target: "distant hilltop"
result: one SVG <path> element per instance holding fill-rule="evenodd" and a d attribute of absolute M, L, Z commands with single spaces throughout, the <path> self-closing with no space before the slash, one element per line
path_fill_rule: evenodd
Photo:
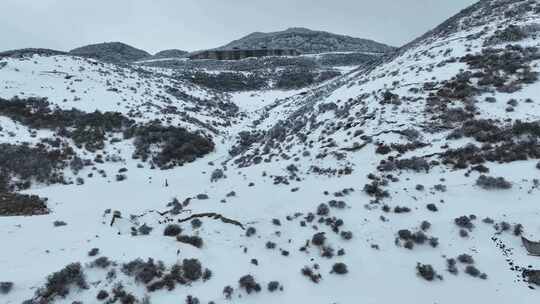
<path fill-rule="evenodd" d="M 321 31 L 316 31 L 305 28 L 289 28 L 288 30 L 267 33 L 255 32 L 216 49 L 222 50 L 238 48 L 239 49 L 259 49 L 263 48 L 274 49 L 295 49 L 303 53 L 349 52 L 359 52 L 382 53 L 393 51 L 396 48 L 371 40 L 358 38 Z"/>
<path fill-rule="evenodd" d="M 135 61 L 150 57 L 151 55 L 145 51 L 136 48 L 120 42 L 107 42 L 105 43 L 93 44 L 74 49 L 69 52 L 70 54 L 79 56 L 92 58 L 107 62 L 118 63 L 126 63 Z"/>

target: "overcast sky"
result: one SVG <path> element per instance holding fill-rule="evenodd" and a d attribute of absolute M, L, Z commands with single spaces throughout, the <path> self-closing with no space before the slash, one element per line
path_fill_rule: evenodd
<path fill-rule="evenodd" d="M 195 50 L 216 47 L 255 31 L 265 32 L 282 30 L 291 27 L 303 27 L 370 39 L 396 46 L 405 44 L 477 0 L 190 0 L 0 0 L 0 50 L 30 47 L 39 47 L 66 50 L 87 44 L 109 41 L 121 41 L 153 53 L 165 49 L 175 49 Z"/>

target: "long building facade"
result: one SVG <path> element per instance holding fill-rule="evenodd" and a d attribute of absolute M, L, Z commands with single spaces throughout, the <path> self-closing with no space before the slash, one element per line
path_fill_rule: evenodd
<path fill-rule="evenodd" d="M 239 60 L 252 57 L 282 56 L 297 56 L 301 54 L 300 52 L 294 49 L 266 49 L 243 49 L 221 50 L 208 50 L 199 52 L 189 56 L 190 59 L 195 60 L 209 59 L 218 60 Z"/>

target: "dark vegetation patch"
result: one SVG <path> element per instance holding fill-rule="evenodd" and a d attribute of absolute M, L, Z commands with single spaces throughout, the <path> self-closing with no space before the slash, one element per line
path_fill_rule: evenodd
<path fill-rule="evenodd" d="M 35 147 L 31 147 L 27 145 L 0 144 L 0 192 L 14 191 L 26 189 L 30 187 L 32 182 L 47 183 L 45 184 L 66 183 L 63 174 L 63 169 L 67 168 L 69 159 L 73 157 L 74 153 L 72 149 L 68 147 L 60 149 L 50 149 L 41 143 Z"/>
<path fill-rule="evenodd" d="M 387 160 L 382 160 L 378 168 L 379 170 L 384 172 L 388 171 L 401 170 L 410 170 L 416 172 L 429 172 L 430 166 L 429 162 L 425 159 L 420 157 L 415 157 L 404 159 L 396 159 L 391 157 Z"/>
<path fill-rule="evenodd" d="M 519 26 L 514 25 L 510 25 L 505 28 L 497 31 L 490 37 L 485 41 L 485 45 L 492 45 L 504 43 L 516 42 L 525 39 L 528 35 L 527 31 L 523 28 Z"/>
<path fill-rule="evenodd" d="M 322 278 L 321 274 L 317 272 L 318 268 L 318 265 L 314 265 L 314 267 L 305 266 L 301 271 L 302 275 L 306 276 L 308 278 L 314 283 L 319 283 L 319 282 Z"/>
<path fill-rule="evenodd" d="M 340 263 L 335 263 L 332 267 L 332 271 L 330 272 L 336 274 L 340 275 L 343 275 L 348 273 L 348 269 L 346 264 L 339 262 Z"/>
<path fill-rule="evenodd" d="M 208 73 L 200 71 L 196 71 L 194 72 L 189 72 L 183 73 L 182 77 L 193 83 L 210 88 L 227 92 L 254 90 L 260 90 L 265 88 L 268 86 L 267 79 L 258 73 L 251 73 L 247 75 L 243 73 L 237 72 Z"/>
<path fill-rule="evenodd" d="M 193 133 L 183 128 L 168 126 L 162 126 L 159 122 L 155 121 L 143 126 L 131 128 L 126 134 L 128 138 L 132 136 L 135 138 L 134 143 L 136 150 L 133 157 L 140 158 L 145 162 L 151 157 L 153 163 L 162 169 L 168 169 L 185 163 L 192 162 L 214 150 L 214 143 L 209 139 L 198 134 Z M 160 147 L 159 152 L 155 153 L 151 152 L 153 147 Z"/>
<path fill-rule="evenodd" d="M 50 104 L 46 99 L 40 98 L 35 98 L 21 99 L 15 98 L 11 100 L 0 99 L 0 115 L 6 116 L 31 128 L 57 130 L 59 134 L 72 139 L 79 146 L 84 147 L 89 151 L 95 151 L 104 148 L 107 132 L 121 132 L 135 123 L 118 112 L 99 112 L 87 113 L 74 109 L 70 110 L 52 109 Z"/>
<path fill-rule="evenodd" d="M 36 292 L 34 300 L 37 303 L 53 303 L 58 297 L 65 298 L 74 287 L 81 289 L 88 289 L 88 287 L 82 267 L 79 263 L 74 263 L 69 265 L 68 265 L 63 269 L 48 276 L 45 286 L 38 289 Z"/>
<path fill-rule="evenodd" d="M 0 282 L 0 294 L 8 294 L 12 290 L 14 285 L 13 282 Z"/>
<path fill-rule="evenodd" d="M 45 99 L 32 98 L 26 99 L 15 98 L 11 100 L 0 99 L 0 115 L 6 116 L 32 128 L 39 129 L 48 129 L 56 131 L 58 135 L 72 139 L 77 146 L 83 147 L 87 150 L 93 152 L 104 149 L 108 133 L 123 133 L 124 139 L 129 139 L 133 138 L 136 150 L 133 157 L 140 158 L 144 161 L 151 159 L 153 163 L 162 169 L 166 169 L 192 161 L 214 150 L 214 143 L 209 139 L 199 134 L 193 133 L 183 128 L 162 125 L 160 121 L 154 121 L 144 125 L 136 125 L 134 121 L 117 112 L 99 112 L 87 113 L 77 110 L 64 110 L 57 108 L 51 109 L 49 102 Z M 73 152 L 69 147 L 62 150 L 63 154 L 57 151 L 52 156 L 70 156 Z M 56 165 L 53 158 L 51 166 Z M 156 152 L 152 152 L 153 148 L 158 148 Z"/>
<path fill-rule="evenodd" d="M 54 220 L 53 225 L 54 227 L 58 227 L 67 226 L 67 223 L 63 221 L 59 220 L 55 221 Z"/>
<path fill-rule="evenodd" d="M 104 300 L 109 297 L 109 293 L 105 290 L 100 290 L 97 295 L 96 298 L 97 299 L 101 301 Z"/>
<path fill-rule="evenodd" d="M 103 269 L 107 268 L 112 265 L 113 265 L 113 262 L 107 257 L 104 256 L 97 258 L 88 265 L 92 268 L 99 268 Z"/>
<path fill-rule="evenodd" d="M 153 279 L 158 278 L 162 276 L 165 268 L 162 262 L 156 262 L 152 259 L 148 259 L 146 262 L 141 259 L 137 259 L 123 265 L 121 270 L 127 275 L 135 278 L 135 281 L 145 284 L 150 283 Z"/>
<path fill-rule="evenodd" d="M 46 204 L 46 200 L 34 195 L 26 195 L 15 193 L 4 193 L 0 192 L 0 216 L 26 216 L 41 215 L 48 214 L 49 210 Z"/>
<path fill-rule="evenodd" d="M 203 244 L 203 239 L 198 236 L 192 236 L 182 235 L 178 235 L 177 237 L 177 241 L 183 243 L 191 245 L 197 248 L 202 248 Z"/>
<path fill-rule="evenodd" d="M 513 185 L 502 177 L 497 177 L 497 178 L 489 176 L 483 175 L 482 175 L 476 180 L 476 185 L 486 190 L 501 189 L 510 189 Z"/>
<path fill-rule="evenodd" d="M 134 304 L 138 302 L 138 299 L 132 294 L 126 291 L 125 291 L 124 287 L 121 283 L 117 283 L 113 288 L 111 294 L 112 292 L 112 296 L 111 299 L 106 302 L 115 303 L 130 304 Z"/>
<path fill-rule="evenodd" d="M 427 230 L 431 227 L 428 222 L 424 222 L 421 226 L 421 230 L 414 232 L 407 229 L 403 229 L 398 231 L 398 235 L 395 241 L 396 245 L 402 246 L 407 249 L 412 250 L 415 245 L 429 245 L 434 248 L 438 246 L 439 242 L 438 238 L 427 235 L 425 232 Z"/>
<path fill-rule="evenodd" d="M 314 84 L 323 82 L 341 75 L 340 71 L 332 70 L 326 70 L 319 72 L 305 68 L 297 67 L 282 70 L 278 75 L 276 80 L 275 87 L 279 89 L 297 89 L 306 87 Z"/>
<path fill-rule="evenodd" d="M 458 227 L 466 229 L 470 231 L 475 227 L 473 223 L 473 221 L 475 217 L 473 216 L 462 216 L 457 218 L 456 219 L 455 217 L 454 222 Z"/>
<path fill-rule="evenodd" d="M 283 288 L 278 281 L 270 281 L 267 286 L 268 291 L 270 292 L 274 292 L 278 290 L 283 290 Z"/>
<path fill-rule="evenodd" d="M 99 248 L 93 248 L 88 252 L 88 256 L 93 257 L 98 255 L 99 253 Z"/>
<path fill-rule="evenodd" d="M 433 280 L 438 279 L 442 280 L 442 276 L 438 275 L 437 273 L 431 265 L 418 263 L 416 267 L 417 273 L 419 276 L 428 281 L 435 281 Z"/>
<path fill-rule="evenodd" d="M 525 269 L 527 270 L 523 270 L 522 274 L 528 283 L 534 284 L 538 286 L 540 286 L 540 270 L 533 270 Z"/>
<path fill-rule="evenodd" d="M 171 237 L 175 237 L 178 235 L 182 232 L 182 230 L 180 226 L 176 224 L 171 224 L 165 227 L 163 235 Z"/>
<path fill-rule="evenodd" d="M 532 84 L 538 80 L 538 73 L 532 69 L 531 63 L 540 58 L 540 54 L 536 47 L 522 47 L 518 45 L 508 45 L 501 49 L 486 48 L 475 54 L 468 54 L 459 60 L 468 65 L 469 69 L 444 82 L 437 88 L 437 84 L 424 88 L 431 91 L 427 100 L 426 111 L 433 114 L 435 119 L 439 119 L 442 124 L 441 128 L 448 128 L 455 124 L 460 124 L 464 121 L 472 120 L 477 113 L 474 97 L 489 92 L 512 93 L 521 90 L 524 85 Z M 466 122 L 458 133 L 454 132 L 453 137 L 459 136 L 459 132 L 474 134 L 476 138 L 486 141 L 492 141 L 505 135 L 499 127 L 491 129 L 482 127 L 494 124 L 490 120 Z M 511 28 L 502 32 L 504 36 L 518 38 L 515 34 L 515 28 Z M 463 107 L 453 107 L 455 101 L 461 103 Z M 497 102 L 492 98 L 486 98 L 490 102 Z"/>
<path fill-rule="evenodd" d="M 165 288 L 170 291 L 175 289 L 177 284 L 184 285 L 200 280 L 205 281 L 209 280 L 212 276 L 212 272 L 208 269 L 203 268 L 199 260 L 195 259 L 185 259 L 180 263 L 175 264 L 171 267 L 167 267 L 160 261 L 156 262 L 152 259 L 148 259 L 146 262 L 141 259 L 137 259 L 122 265 L 122 272 L 129 276 L 134 278 L 136 282 L 144 285 L 149 292 L 154 292 Z"/>
<path fill-rule="evenodd" d="M 261 291 L 261 287 L 260 284 L 256 282 L 254 277 L 251 275 L 245 275 L 239 279 L 239 284 L 240 288 L 242 288 L 249 294 L 253 292 L 257 292 L 257 293 Z"/>
<path fill-rule="evenodd" d="M 441 156 L 443 163 L 451 166 L 456 169 L 464 169 L 471 165 L 479 165 L 488 162 L 508 163 L 518 161 L 532 159 L 540 159 L 540 146 L 533 141 L 529 142 L 523 142 L 515 143 L 511 142 L 507 143 L 503 143 L 495 146 L 491 145 L 487 145 L 480 147 L 473 144 L 469 144 L 463 147 L 446 151 Z"/>
<path fill-rule="evenodd" d="M 341 72 L 331 69 L 320 69 L 313 66 L 290 66 L 280 70 L 269 70 L 265 69 L 255 70 L 246 73 L 242 71 L 231 71 L 215 73 L 210 73 L 200 70 L 186 70 L 183 72 L 175 75 L 175 77 L 206 87 L 220 91 L 227 92 L 261 90 L 273 87 L 280 89 L 295 89 L 304 87 L 331 79 L 341 75 Z"/>
<path fill-rule="evenodd" d="M 19 49 L 0 52 L 0 59 L 8 57 L 11 58 L 20 58 L 31 57 L 35 55 L 44 56 L 66 55 L 66 52 L 49 49 L 39 48 L 25 48 L 23 49 Z"/>
<path fill-rule="evenodd" d="M 185 285 L 201 279 L 204 281 L 211 279 L 212 273 L 209 269 L 204 269 L 198 259 L 184 259 L 181 263 L 173 265 L 168 271 L 162 271 L 160 276 L 149 284 L 147 286 L 148 291 L 153 292 L 165 288 L 170 291 L 176 288 L 176 284 Z"/>

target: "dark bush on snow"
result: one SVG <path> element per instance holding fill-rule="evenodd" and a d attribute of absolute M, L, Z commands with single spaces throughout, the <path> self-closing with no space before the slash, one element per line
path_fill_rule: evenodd
<path fill-rule="evenodd" d="M 341 231 L 341 234 L 340 232 L 341 237 L 345 240 L 351 240 L 353 237 L 353 233 L 350 231 Z"/>
<path fill-rule="evenodd" d="M 261 290 L 261 286 L 257 283 L 252 275 L 245 275 L 239 279 L 239 286 L 244 289 L 245 289 L 248 294 L 252 292 L 260 292 Z"/>
<path fill-rule="evenodd" d="M 49 211 L 46 204 L 46 200 L 34 195 L 26 195 L 15 193 L 2 193 L 0 190 L 0 216 L 24 216 L 41 215 L 49 213 Z"/>
<path fill-rule="evenodd" d="M 316 246 L 320 246 L 324 245 L 324 244 L 326 240 L 325 232 L 321 232 L 314 234 L 312 238 L 312 244 Z"/>
<path fill-rule="evenodd" d="M 423 171 L 428 172 L 430 168 L 430 164 L 426 159 L 417 157 L 406 159 L 400 159 L 387 161 L 383 160 L 378 168 L 381 171 L 393 171 L 398 169 L 401 170 L 411 170 L 417 172 L 421 172 Z"/>
<path fill-rule="evenodd" d="M 198 236 L 194 236 L 178 235 L 177 237 L 177 241 L 179 241 L 179 242 L 191 245 L 197 248 L 202 248 L 203 244 L 203 239 Z"/>
<path fill-rule="evenodd" d="M 464 216 L 462 216 L 458 218 L 455 218 L 454 222 L 458 227 L 465 228 L 471 230 L 474 228 L 474 225 L 471 220 L 470 217 Z"/>
<path fill-rule="evenodd" d="M 482 175 L 477 179 L 476 183 L 477 185 L 486 190 L 501 189 L 510 189 L 513 185 L 502 177 L 497 177 L 497 178 L 484 175 Z"/>
<path fill-rule="evenodd" d="M 436 205 L 432 203 L 431 203 L 426 206 L 429 211 L 436 212 L 438 211 L 438 209 Z"/>
<path fill-rule="evenodd" d="M 417 270 L 418 275 L 428 281 L 433 281 L 437 276 L 436 272 L 435 271 L 431 265 L 423 264 L 418 263 L 416 268 Z"/>
<path fill-rule="evenodd" d="M 342 75 L 343 74 L 339 71 L 335 70 L 322 70 L 317 76 L 315 80 L 316 83 L 318 83 L 326 81 L 337 77 Z"/>
<path fill-rule="evenodd" d="M 147 285 L 147 291 L 152 292 L 165 288 L 170 291 L 175 289 L 177 283 L 184 285 L 202 278 L 204 282 L 208 280 L 212 277 L 212 272 L 208 269 L 203 269 L 201 263 L 196 259 L 184 259 L 182 263 L 173 265 L 167 273 L 166 273 L 157 280 L 155 280 L 149 285 Z"/>
<path fill-rule="evenodd" d="M 474 264 L 474 260 L 473 257 L 467 254 L 463 254 L 458 256 L 458 261 L 464 264 Z"/>
<path fill-rule="evenodd" d="M 54 109 L 50 109 L 50 103 L 45 99 L 36 98 L 22 99 L 15 98 L 9 101 L 0 99 L 0 113 L 13 119 L 31 128 L 42 129 L 60 130 L 62 134 L 73 139 L 76 145 L 83 146 L 90 151 L 95 151 L 104 147 L 105 136 L 106 132 L 121 132 L 135 122 L 116 112 L 99 112 L 87 113 L 74 109 L 70 110 Z M 67 131 L 69 127 L 73 131 Z"/>
<path fill-rule="evenodd" d="M 305 266 L 301 271 L 302 274 L 307 277 L 313 282 L 318 284 L 322 277 L 319 273 L 315 273 L 315 271 L 311 268 L 307 266 Z"/>
<path fill-rule="evenodd" d="M 373 181 L 369 184 L 365 184 L 363 190 L 364 192 L 370 196 L 377 198 L 375 199 L 380 199 L 385 198 L 390 196 L 389 191 L 385 190 L 382 189 L 383 183 L 382 183 L 378 181 Z"/>
<path fill-rule="evenodd" d="M 105 290 L 100 290 L 97 295 L 96 298 L 101 301 L 109 297 L 109 293 Z"/>
<path fill-rule="evenodd" d="M 112 291 L 113 297 L 110 301 L 111 303 L 115 303 L 118 301 L 122 304 L 134 304 L 138 302 L 136 298 L 133 294 L 126 292 L 122 284 L 118 283 L 119 284 L 116 284 Z"/>
<path fill-rule="evenodd" d="M 458 273 L 458 269 L 456 265 L 457 263 L 455 259 L 451 258 L 449 259 L 447 259 L 447 268 L 448 272 L 449 272 L 454 275 Z"/>
<path fill-rule="evenodd" d="M 187 73 L 182 76 L 193 83 L 217 90 L 228 92 L 238 91 L 259 90 L 268 86 L 265 78 L 256 73 L 246 74 L 238 72 L 223 72 L 215 74 L 206 73 L 201 71 L 197 71 L 193 73 Z"/>
<path fill-rule="evenodd" d="M 189 294 L 186 298 L 186 299 L 185 303 L 188 304 L 200 304 L 200 302 L 198 298 L 196 297 L 194 297 L 190 295 Z"/>
<path fill-rule="evenodd" d="M 267 287 L 268 291 L 273 292 L 279 289 L 280 287 L 280 283 L 277 281 L 272 281 L 270 282 L 269 282 Z"/>
<path fill-rule="evenodd" d="M 250 237 L 256 234 L 256 229 L 253 227 L 248 227 L 246 231 L 246 236 L 249 237 Z"/>
<path fill-rule="evenodd" d="M 202 276 L 203 281 L 207 281 L 210 280 L 213 274 L 211 270 L 209 269 L 205 269 Z"/>
<path fill-rule="evenodd" d="M 515 25 L 508 25 L 505 29 L 496 31 L 494 34 L 485 41 L 485 45 L 492 45 L 511 42 L 516 42 L 527 38 L 527 32 L 520 27 Z"/>
<path fill-rule="evenodd" d="M 61 149 L 49 149 L 42 145 L 32 147 L 24 145 L 0 144 L 0 168 L 2 168 L 2 187 L 11 189 L 15 186 L 10 183 L 10 179 L 15 177 L 19 180 L 28 183 L 18 183 L 16 188 L 23 189 L 30 187 L 30 182 L 35 181 L 49 184 L 60 183 L 64 182 L 64 177 L 62 172 L 68 165 L 68 160 L 75 154 L 71 148 Z"/>
<path fill-rule="evenodd" d="M 269 241 L 268 241 L 265 246 L 266 246 L 267 249 L 275 249 L 276 247 L 276 243 Z"/>
<path fill-rule="evenodd" d="M 318 206 L 317 211 L 317 215 L 321 216 L 325 216 L 329 214 L 330 210 L 327 204 L 322 203 Z"/>
<path fill-rule="evenodd" d="M 167 236 L 171 237 L 175 237 L 181 233 L 182 231 L 181 227 L 179 225 L 175 224 L 169 224 L 164 230 L 164 235 Z"/>
<path fill-rule="evenodd" d="M 465 273 L 466 273 L 474 277 L 482 277 L 480 278 L 486 277 L 487 279 L 487 276 L 483 275 L 477 268 L 471 265 L 468 265 L 465 269 Z"/>
<path fill-rule="evenodd" d="M 149 258 L 145 263 L 142 259 L 137 259 L 123 265 L 122 270 L 126 275 L 134 277 L 136 281 L 144 284 L 148 284 L 150 282 L 154 279 L 162 276 L 165 268 L 162 262 L 155 263 L 153 259 Z"/>
<path fill-rule="evenodd" d="M 431 223 L 427 221 L 422 221 L 421 225 L 420 226 L 421 230 L 426 231 L 430 229 L 431 227 Z"/>
<path fill-rule="evenodd" d="M 303 68 L 287 68 L 282 71 L 279 75 L 275 85 L 279 89 L 295 89 L 302 88 L 306 87 L 315 83 L 317 75 L 312 70 Z"/>
<path fill-rule="evenodd" d="M 182 269 L 183 277 L 191 281 L 195 281 L 199 280 L 202 276 L 203 275 L 202 268 L 200 261 L 197 259 L 184 259 L 182 263 Z"/>
<path fill-rule="evenodd" d="M 54 221 L 53 224 L 54 227 L 59 227 L 66 226 L 67 224 L 66 222 L 62 221 Z"/>
<path fill-rule="evenodd" d="M 89 289 L 80 263 L 74 263 L 68 265 L 63 269 L 48 276 L 45 287 L 40 288 L 36 291 L 37 303 L 53 303 L 56 297 L 60 297 L 64 298 L 69 294 L 72 287 L 77 287 L 81 289 Z"/>
<path fill-rule="evenodd" d="M 99 248 L 93 248 L 88 252 L 88 256 L 93 257 L 99 254 Z"/>
<path fill-rule="evenodd" d="M 342 275 L 348 273 L 348 269 L 346 265 L 346 264 L 339 262 L 341 263 L 336 263 L 332 266 L 332 270 L 331 273 L 333 273 Z"/>
<path fill-rule="evenodd" d="M 540 270 L 536 270 L 524 269 L 522 272 L 523 279 L 524 277 L 528 283 L 534 284 L 540 286 Z"/>
<path fill-rule="evenodd" d="M 153 229 L 153 228 L 145 224 L 144 224 L 138 228 L 137 231 L 140 235 L 149 235 Z"/>
<path fill-rule="evenodd" d="M 358 66 L 374 60 L 376 56 L 371 55 L 363 53 L 330 53 L 326 54 L 320 54 L 319 61 L 322 65 L 334 67 L 339 66 Z"/>
<path fill-rule="evenodd" d="M 0 282 L 0 294 L 8 294 L 12 289 L 14 285 L 12 282 Z"/>
<path fill-rule="evenodd" d="M 193 229 L 197 229 L 201 227 L 203 223 L 201 223 L 203 222 L 199 219 L 196 218 L 192 220 L 191 223 Z"/>
<path fill-rule="evenodd" d="M 190 132 L 183 128 L 168 126 L 163 126 L 157 121 L 144 126 L 131 128 L 125 136 L 128 137 L 135 137 L 134 143 L 135 147 L 134 158 L 140 158 L 144 161 L 151 157 L 153 163 L 163 169 L 171 168 L 177 165 L 181 165 L 188 162 L 191 162 L 213 151 L 214 149 L 214 144 L 211 140 L 200 135 Z M 152 152 L 152 147 L 160 147 L 159 152 L 155 153 Z"/>
<path fill-rule="evenodd" d="M 97 258 L 91 263 L 90 264 L 91 267 L 95 267 L 104 269 L 110 266 L 113 263 L 106 257 L 101 257 Z"/>
<path fill-rule="evenodd" d="M 223 290 L 223 293 L 226 299 L 231 299 L 232 297 L 233 291 L 234 293 L 234 288 L 230 286 L 225 286 Z"/>

